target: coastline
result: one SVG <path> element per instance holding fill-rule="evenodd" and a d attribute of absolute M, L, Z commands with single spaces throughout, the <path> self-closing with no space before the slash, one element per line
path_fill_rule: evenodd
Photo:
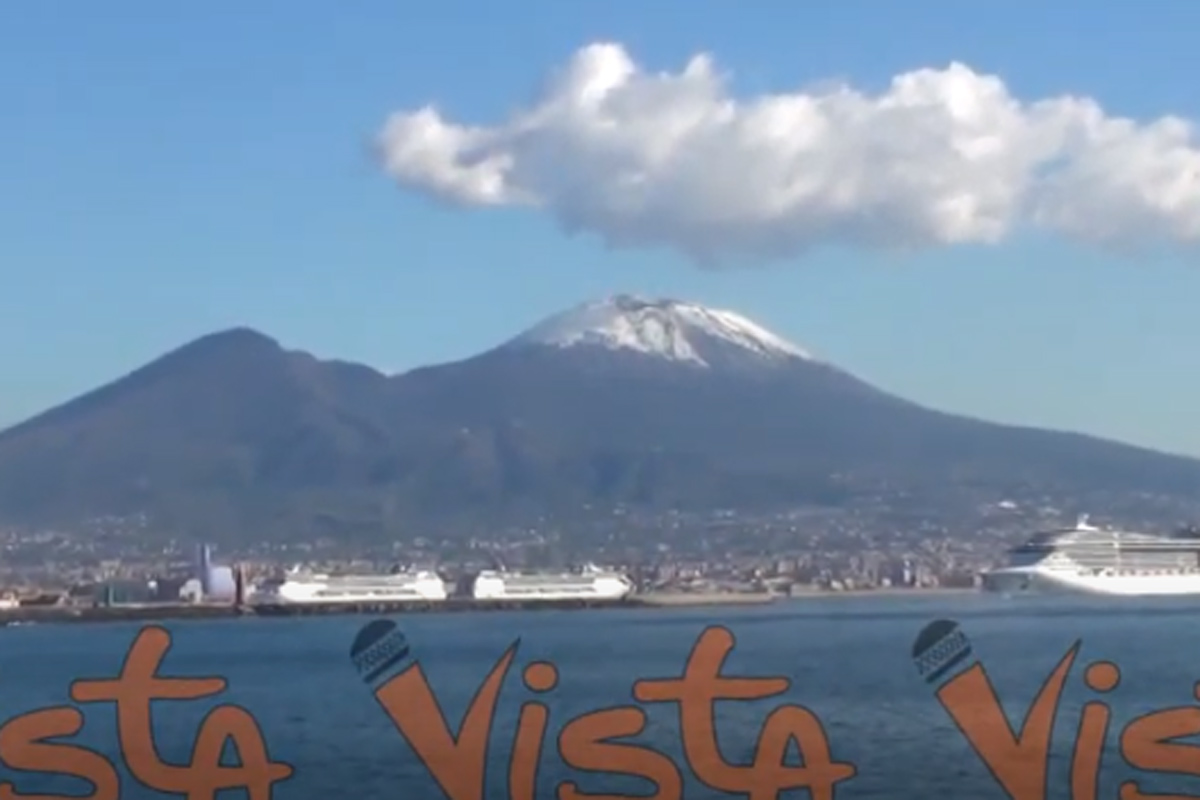
<path fill-rule="evenodd" d="M 707 593 L 673 592 L 648 593 L 637 596 L 643 604 L 659 608 L 698 606 L 736 606 L 769 604 L 832 598 L 957 596 L 967 594 L 978 594 L 980 590 L 973 587 L 946 587 L 896 588 L 884 588 L 839 590 L 825 590 L 819 589 L 803 590 L 788 594 L 754 593 Z"/>
<path fill-rule="evenodd" d="M 852 589 L 833 591 L 820 590 L 804 591 L 799 591 L 788 596 L 789 599 L 807 599 L 817 597 L 823 598 L 843 596 L 858 597 L 871 596 L 888 597 L 917 596 L 954 596 L 976 594 L 982 593 L 980 589 L 975 587 L 931 587 L 907 588 L 887 587 L 889 588 Z"/>
<path fill-rule="evenodd" d="M 496 612 L 500 610 L 583 610 L 605 608 L 684 608 L 764 606 L 768 604 L 843 597 L 904 597 L 977 594 L 979 589 L 929 589 L 851 589 L 839 591 L 814 590 L 788 595 L 719 593 L 650 593 L 630 596 L 623 600 L 597 601 L 579 600 L 557 601 L 483 601 L 456 598 L 438 602 L 347 603 L 309 604 L 294 606 L 237 606 L 227 603 L 150 603 L 115 606 L 28 606 L 0 609 L 0 626 L 42 624 L 46 622 L 69 622 L 161 621 L 172 620 L 237 618 L 241 616 L 305 616 L 339 614 L 423 614 Z"/>
<path fill-rule="evenodd" d="M 185 604 L 181 603 L 98 606 L 27 606 L 11 609 L 0 609 L 0 626 L 52 623 L 77 623 L 131 621 L 150 622 L 171 620 L 336 615 L 436 613 L 464 613 L 498 611 L 575 610 L 626 608 L 662 609 L 710 607 L 744 607 L 838 597 L 889 597 L 954 595 L 979 592 L 973 588 L 891 588 L 833 591 L 814 590 L 791 594 L 658 592 L 634 595 L 623 600 L 601 601 L 572 600 L 568 601 L 478 601 L 467 598 L 452 598 L 446 601 L 426 603 L 312 604 L 289 606 L 240 606 L 229 604 Z"/>

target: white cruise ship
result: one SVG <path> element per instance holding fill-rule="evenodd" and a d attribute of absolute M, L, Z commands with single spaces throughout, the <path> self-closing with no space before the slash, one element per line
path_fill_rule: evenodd
<path fill-rule="evenodd" d="M 1200 535 L 1184 532 L 1166 536 L 1097 528 L 1089 525 L 1085 515 L 1073 527 L 1038 533 L 1022 545 L 1010 551 L 1008 566 L 985 573 L 982 577 L 982 589 L 998 592 L 1050 591 L 1132 596 L 1200 594 Z"/>
<path fill-rule="evenodd" d="M 425 570 L 396 571 L 390 574 L 325 575 L 292 569 L 285 577 L 268 580 L 255 586 L 247 599 L 249 603 L 259 605 L 320 604 L 379 602 L 433 602 L 446 600 L 448 593 L 446 585 L 436 572 Z"/>
<path fill-rule="evenodd" d="M 473 581 L 472 596 L 478 600 L 521 600 L 525 601 L 548 600 L 617 600 L 625 598 L 633 591 L 633 584 L 627 577 L 619 573 L 600 569 L 589 564 L 577 572 L 513 572 L 502 570 L 491 570 L 480 572 Z"/>

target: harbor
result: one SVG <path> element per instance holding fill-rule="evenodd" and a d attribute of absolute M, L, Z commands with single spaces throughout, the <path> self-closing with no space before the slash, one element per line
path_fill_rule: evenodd
<path fill-rule="evenodd" d="M 760 592 L 656 592 L 636 596 L 643 606 L 661 608 L 675 608 L 717 606 L 740 606 L 769 604 L 787 596 L 774 593 Z"/>
<path fill-rule="evenodd" d="M 640 585 L 619 568 L 601 568 L 591 564 L 564 570 L 509 570 L 500 565 L 490 569 L 440 572 L 436 569 L 395 566 L 391 571 L 326 573 L 303 568 L 279 570 L 251 577 L 241 564 L 216 564 L 207 545 L 202 545 L 182 577 L 149 580 L 141 593 L 110 583 L 98 585 L 90 593 L 0 599 L 0 627 L 45 623 L 131 622 L 252 617 L 286 617 L 344 615 L 371 615 L 595 610 L 602 609 L 678 609 L 759 606 L 789 597 L 835 596 L 855 593 L 827 590 L 808 593 L 766 582 L 757 587 L 704 585 L 687 588 Z"/>
<path fill-rule="evenodd" d="M 411 601 L 315 602 L 287 604 L 187 603 L 158 603 L 82 606 L 58 605 L 26 606 L 0 609 L 0 626 L 44 623 L 141 622 L 248 617 L 282 617 L 375 614 L 474 613 L 504 611 L 555 611 L 611 609 L 640 609 L 759 605 L 773 602 L 779 597 L 773 594 L 669 593 L 647 593 L 618 598 L 524 599 L 480 599 L 465 597 L 453 597 L 436 601 Z"/>

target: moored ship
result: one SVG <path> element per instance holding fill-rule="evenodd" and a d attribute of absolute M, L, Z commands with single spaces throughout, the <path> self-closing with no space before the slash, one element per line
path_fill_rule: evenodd
<path fill-rule="evenodd" d="M 434 570 L 396 570 L 389 574 L 354 574 L 332 575 L 293 570 L 282 577 L 269 579 L 255 586 L 246 600 L 253 605 L 355 604 L 417 602 L 424 603 L 445 601 L 449 595 L 445 583 Z"/>
<path fill-rule="evenodd" d="M 982 574 L 983 590 L 1011 593 L 1031 591 L 1064 592 L 1129 596 L 1160 596 L 1200 594 L 1200 537 L 1194 530 L 1183 530 L 1170 535 L 1160 535 L 1093 527 L 1083 515 L 1073 527 L 1040 532 L 1009 552 L 1009 565 Z"/>
<path fill-rule="evenodd" d="M 523 572 L 500 569 L 483 571 L 474 577 L 471 595 L 476 600 L 561 601 L 574 600 L 589 600 L 612 601 L 621 600 L 633 593 L 633 583 L 623 574 L 589 564 L 576 571 L 550 572 Z"/>

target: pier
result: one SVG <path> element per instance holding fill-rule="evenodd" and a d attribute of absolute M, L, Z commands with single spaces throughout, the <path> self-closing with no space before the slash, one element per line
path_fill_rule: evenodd
<path fill-rule="evenodd" d="M 640 596 L 631 596 L 625 599 L 611 600 L 573 599 L 567 600 L 521 600 L 517 599 L 487 600 L 454 597 L 441 601 L 370 601 L 359 603 L 313 603 L 251 606 L 252 613 L 263 616 L 301 616 L 339 614 L 442 613 L 500 611 L 567 610 L 646 607 L 647 603 Z"/>
<path fill-rule="evenodd" d="M 46 623 L 141 621 L 156 621 L 174 619 L 205 619 L 238 617 L 247 613 L 244 608 L 226 604 L 155 603 L 151 604 L 129 604 L 102 606 L 32 605 L 0 610 L 0 626 Z"/>
<path fill-rule="evenodd" d="M 613 600 L 570 599 L 566 600 L 484 600 L 454 597 L 443 601 L 369 601 L 358 603 L 314 603 L 273 605 L 214 603 L 169 603 L 84 606 L 58 605 L 32 605 L 0 610 L 0 625 L 48 623 L 140 621 L 144 622 L 189 619 L 213 619 L 249 616 L 276 617 L 340 615 L 371 615 L 487 612 L 496 611 L 551 611 L 630 608 L 676 608 L 710 606 L 738 606 L 772 602 L 777 596 L 766 594 L 669 594 L 649 593 Z"/>
<path fill-rule="evenodd" d="M 697 607 L 710 606 L 739 606 L 768 604 L 776 601 L 781 595 L 758 592 L 735 593 L 731 592 L 663 592 L 637 595 L 643 606 L 662 608 Z"/>

